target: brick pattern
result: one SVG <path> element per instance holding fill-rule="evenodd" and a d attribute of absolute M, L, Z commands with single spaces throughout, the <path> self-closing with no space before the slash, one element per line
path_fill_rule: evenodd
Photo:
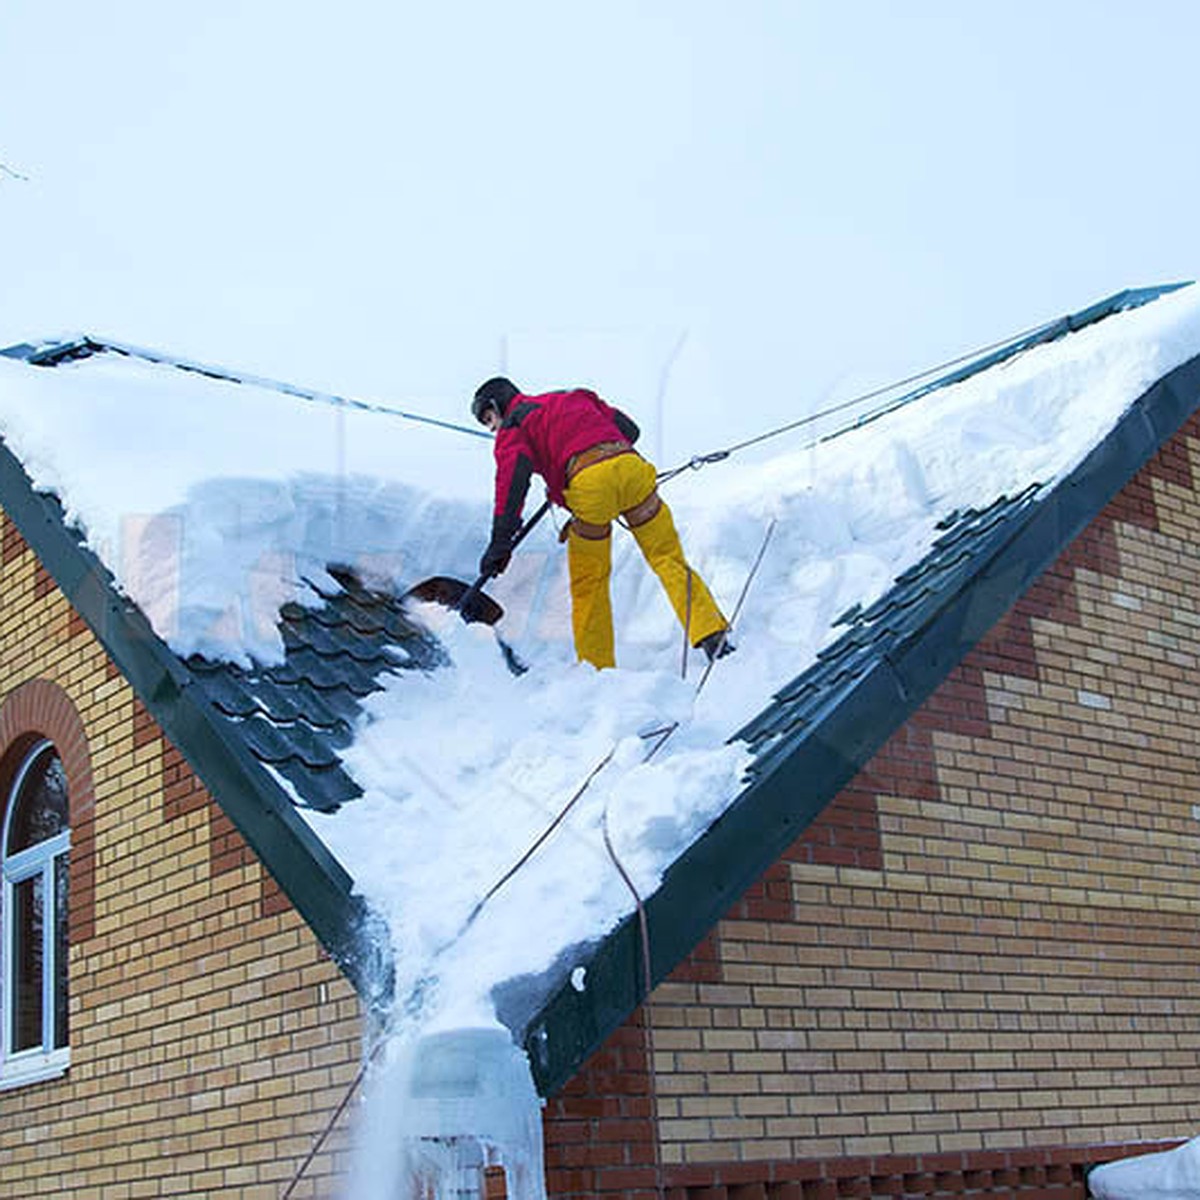
<path fill-rule="evenodd" d="M 241 837 L 232 822 L 214 801 L 187 763 L 182 754 L 164 738 L 148 713 L 141 709 L 142 719 L 135 713 L 134 737 L 136 746 L 140 739 L 142 745 L 157 744 L 161 753 L 161 791 L 165 818 L 170 821 L 202 810 L 209 814 L 209 847 L 211 871 L 215 875 L 249 866 L 257 860 L 254 853 Z M 272 878 L 264 871 L 262 875 L 262 900 L 264 916 L 287 908 L 287 901 Z"/>
<path fill-rule="evenodd" d="M 642 1023 L 643 1010 L 639 1010 L 590 1060 L 558 1096 L 548 1100 L 544 1119 L 554 1135 L 546 1139 L 546 1174 L 549 1194 L 580 1197 L 614 1193 L 653 1197 L 657 1179 L 646 1032 Z"/>
<path fill-rule="evenodd" d="M 1111 1158 L 1169 1148 L 1177 1142 L 1163 1144 L 1109 1147 L 1103 1160 L 1071 1149 L 994 1151 L 921 1155 L 898 1155 L 833 1159 L 732 1164 L 722 1166 L 673 1168 L 666 1176 L 666 1200 L 840 1200 L 843 1196 L 868 1200 L 901 1197 L 1017 1196 L 1024 1200 L 1082 1200 L 1086 1167 Z"/>
<path fill-rule="evenodd" d="M 0 566 L 6 566 L 28 551 L 27 545 L 15 525 L 10 521 L 5 520 L 3 524 L 3 532 L 0 536 Z"/>
<path fill-rule="evenodd" d="M 10 521 L 0 513 L 0 785 L 33 736 L 50 736 L 64 758 L 73 820 L 70 865 L 70 1067 L 60 1078 L 0 1091 L 0 1198 L 8 1197 L 279 1196 L 340 1101 L 361 1062 L 362 1015 L 356 995 L 116 671 L 102 648 L 46 575 Z M 338 1128 L 293 1194 L 297 1197 L 336 1196 L 347 1167 L 347 1130 Z"/>
<path fill-rule="evenodd" d="M 797 843 L 731 911 L 701 948 L 657 989 L 651 1003 L 658 1133 L 670 1196 L 691 1198 L 987 1194 L 1079 1197 L 1082 1165 L 1191 1136 L 1200 1123 L 1200 785 L 1196 724 L 1200 703 L 1200 498 L 1196 493 L 1200 422 L 1193 419 L 1083 533 Z M 603 1116 L 583 1143 L 578 1103 L 604 1114 L 612 1098 L 593 1089 L 568 1088 L 546 1118 L 548 1151 L 569 1142 L 577 1159 L 613 1136 Z M 574 1178 L 554 1177 L 554 1196 L 647 1194 L 603 1180 L 589 1193 Z"/>
<path fill-rule="evenodd" d="M 241 837 L 230 819 L 218 808 L 210 803 L 208 810 L 210 815 L 209 834 L 210 870 L 214 876 L 237 871 L 256 862 L 254 854 Z M 263 882 L 269 877 L 260 872 L 260 877 Z"/>
<path fill-rule="evenodd" d="M 158 746 L 160 754 L 160 785 L 164 820 L 171 821 L 205 810 L 209 802 L 207 793 L 187 764 L 182 754 L 163 739 Z M 143 745 L 154 745 L 160 740 L 152 736 Z"/>

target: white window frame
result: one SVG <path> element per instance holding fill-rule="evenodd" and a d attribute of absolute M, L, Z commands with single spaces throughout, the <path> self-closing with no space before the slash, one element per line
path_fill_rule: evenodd
<path fill-rule="evenodd" d="M 0 839 L 0 858 L 3 864 L 0 909 L 3 914 L 3 947 L 0 953 L 0 973 L 3 977 L 2 1007 L 0 1011 L 0 1091 L 60 1076 L 69 1068 L 70 1045 L 54 1048 L 55 988 L 58 975 L 58 902 L 55 873 L 57 859 L 70 851 L 70 827 L 57 835 L 10 856 L 6 851 L 16 800 L 32 766 L 47 749 L 54 749 L 50 740 L 42 739 L 29 749 L 10 788 Z M 12 1019 L 15 1007 L 13 966 L 10 961 L 15 943 L 14 912 L 14 887 L 41 874 L 43 901 L 42 1045 L 17 1052 L 12 1051 Z"/>

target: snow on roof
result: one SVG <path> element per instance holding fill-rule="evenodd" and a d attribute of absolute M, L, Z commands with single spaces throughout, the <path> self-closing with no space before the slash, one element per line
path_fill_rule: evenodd
<path fill-rule="evenodd" d="M 730 611 L 763 553 L 735 629 L 736 654 L 720 663 L 700 693 L 697 655 L 682 678 L 680 632 L 656 583 L 623 533 L 613 545 L 619 670 L 599 673 L 572 660 L 563 556 L 549 522 L 519 550 L 507 574 L 489 589 L 507 608 L 500 630 L 531 668 L 520 678 L 509 674 L 487 627 L 467 626 L 432 605 L 414 609 L 447 647 L 453 666 L 428 673 L 407 671 L 371 698 L 342 763 L 364 794 L 333 816 L 312 815 L 309 822 L 391 926 L 400 995 L 422 994 L 429 1020 L 487 1019 L 493 987 L 518 975 L 535 975 L 613 929 L 634 904 L 605 847 L 605 834 L 642 897 L 739 792 L 748 749 L 728 739 L 832 639 L 835 618 L 854 604 L 867 605 L 930 549 L 943 516 L 1059 479 L 1083 458 L 1148 386 L 1200 351 L 1200 294 L 1187 288 L 1025 352 L 831 441 L 788 448 L 765 462 L 733 459 L 663 484 L 689 556 Z M 323 570 L 330 561 L 355 563 L 400 590 L 430 573 L 471 577 L 489 525 L 490 446 L 479 438 L 381 413 L 301 398 L 260 381 L 232 382 L 125 355 L 103 353 L 47 370 L 0 358 L 0 431 L 39 487 L 55 491 L 90 543 L 173 650 L 242 662 L 279 660 L 276 616 L 283 601 L 315 602 L 307 580 L 334 586 Z M 570 814 L 519 872 L 477 907 L 577 794 Z M 678 729 L 649 763 L 645 735 L 673 721 Z"/>
<path fill-rule="evenodd" d="M 71 520 L 176 652 L 275 661 L 283 651 L 275 623 L 282 602 L 309 596 L 306 579 L 332 584 L 323 571 L 328 562 L 353 562 L 368 574 L 398 580 L 471 570 L 477 556 L 477 531 L 485 521 L 491 450 L 485 438 L 312 393 L 307 399 L 268 381 L 220 377 L 135 355 L 107 350 L 33 370 L 24 361 L 0 357 L 0 426 L 37 487 L 58 494 Z"/>

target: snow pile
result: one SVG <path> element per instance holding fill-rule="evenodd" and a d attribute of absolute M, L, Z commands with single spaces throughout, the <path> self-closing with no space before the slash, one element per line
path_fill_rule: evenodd
<path fill-rule="evenodd" d="M 1195 1138 L 1171 1150 L 1131 1157 L 1100 1165 L 1091 1171 L 1087 1180 L 1089 1194 L 1099 1200 L 1193 1200 L 1200 1195 L 1200 1138 Z"/>
<path fill-rule="evenodd" d="M 520 679 L 508 674 L 491 633 L 426 606 L 416 614 L 437 628 L 454 665 L 426 677 L 404 672 L 372 698 L 345 763 L 365 794 L 338 814 L 310 821 L 392 927 L 402 997 L 415 988 L 430 1022 L 487 1024 L 497 984 L 573 965 L 572 955 L 610 930 L 635 904 L 605 845 L 604 833 L 642 896 L 739 791 L 746 749 L 726 740 L 837 633 L 832 620 L 854 603 L 868 604 L 929 549 L 941 517 L 1069 472 L 1150 384 L 1200 351 L 1200 295 L 1190 287 L 1041 347 L 832 441 L 753 461 L 742 455 L 664 485 L 689 556 L 729 612 L 767 545 L 734 631 L 738 648 L 697 695 L 702 659 L 693 652 L 682 680 L 680 633 L 661 591 L 626 533 L 615 532 L 613 585 L 619 671 L 597 673 L 572 661 L 564 553 L 549 520 L 528 540 L 490 591 L 507 609 L 500 631 L 531 667 Z M 472 578 L 490 520 L 491 446 L 477 437 L 103 356 L 47 371 L 0 360 L 0 430 L 39 484 L 57 491 L 94 546 L 176 651 L 271 660 L 281 653 L 273 618 L 282 599 L 314 600 L 304 580 L 321 580 L 328 560 L 354 563 L 401 590 L 430 573 Z M 566 817 L 517 874 L 478 906 L 570 803 Z M 648 763 L 653 731 L 674 722 L 679 728 Z"/>
<path fill-rule="evenodd" d="M 365 795 L 334 817 L 312 816 L 312 824 L 354 873 L 369 899 L 389 920 L 398 955 L 399 995 L 437 979 L 439 1004 L 452 1007 L 451 1023 L 480 1024 L 490 1017 L 490 987 L 513 976 L 543 972 L 561 951 L 612 928 L 631 908 L 632 899 L 605 847 L 602 826 L 606 821 L 615 851 L 641 893 L 650 894 L 667 866 L 697 837 L 738 789 L 746 753 L 742 744 L 724 745 L 725 726 L 719 720 L 691 718 L 695 688 L 667 670 L 635 669 L 599 672 L 584 664 L 537 665 L 520 678 L 509 673 L 487 627 L 468 626 L 443 609 L 422 609 L 448 648 L 455 666 L 423 678 L 403 680 L 367 700 L 368 719 L 345 759 L 350 773 L 368 788 Z M 475 915 L 475 906 L 570 805 L 552 839 Z M 657 757 L 643 762 L 655 741 L 639 737 L 675 720 L 684 722 Z"/>

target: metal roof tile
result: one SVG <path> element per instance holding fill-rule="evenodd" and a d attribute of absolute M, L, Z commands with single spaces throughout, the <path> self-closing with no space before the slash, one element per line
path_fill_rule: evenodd
<path fill-rule="evenodd" d="M 738 736 L 746 740 L 757 756 L 750 773 L 761 772 L 789 749 L 851 685 L 928 628 L 940 611 L 970 582 L 1023 522 L 1028 505 L 1034 502 L 1039 490 L 1035 486 L 1014 497 L 1002 496 L 982 510 L 960 510 L 941 522 L 942 533 L 921 562 L 897 578 L 892 588 L 865 609 L 854 606 L 839 619 L 847 630 L 835 641 L 820 649 L 812 666 L 777 693 L 771 705 L 739 731 Z"/>
<path fill-rule="evenodd" d="M 329 738 L 322 736 L 301 721 L 288 725 L 279 725 L 261 716 L 256 715 L 239 721 L 243 738 L 255 754 L 263 761 L 276 765 L 293 758 L 310 767 L 332 767 L 340 761 Z"/>
<path fill-rule="evenodd" d="M 335 812 L 343 805 L 359 797 L 363 790 L 339 767 L 313 768 L 295 758 L 289 758 L 273 766 L 286 779 L 302 802 L 301 806 L 325 813 Z"/>
<path fill-rule="evenodd" d="M 280 613 L 285 655 L 282 662 L 244 667 L 195 657 L 188 662 L 213 709 L 227 721 L 254 756 L 280 773 L 291 785 L 300 804 L 328 813 L 362 792 L 341 766 L 340 754 L 350 743 L 366 696 L 383 688 L 385 679 L 411 669 L 426 669 L 447 661 L 445 652 L 432 636 L 406 618 L 396 597 L 372 591 L 340 567 L 338 584 L 348 589 L 335 593 L 319 592 L 322 603 L 311 608 L 289 603 Z"/>

